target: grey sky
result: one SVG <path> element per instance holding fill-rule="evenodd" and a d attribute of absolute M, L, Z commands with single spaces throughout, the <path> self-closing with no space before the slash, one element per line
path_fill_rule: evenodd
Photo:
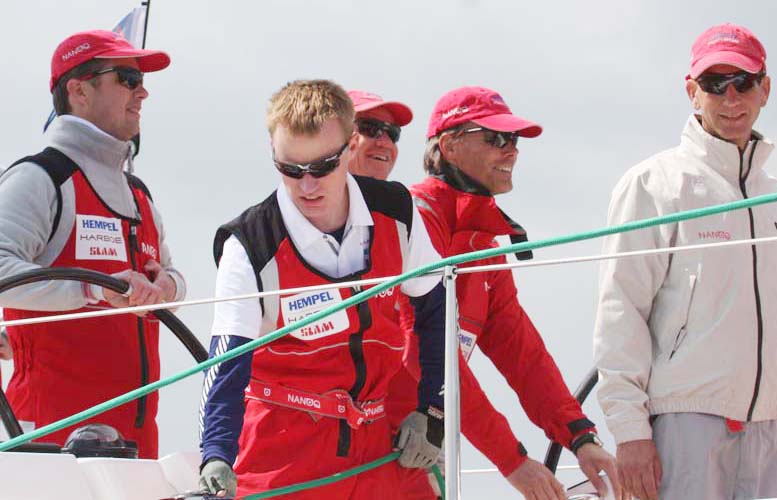
<path fill-rule="evenodd" d="M 332 78 L 348 88 L 365 89 L 410 104 L 417 117 L 403 132 L 394 179 L 410 184 L 422 179 L 421 159 L 426 125 L 431 108 L 442 93 L 460 85 L 484 85 L 498 90 L 515 113 L 542 124 L 546 131 L 536 140 L 521 140 L 514 191 L 497 199 L 505 211 L 527 228 L 532 241 L 604 226 L 611 187 L 628 167 L 651 154 L 675 145 L 690 109 L 684 86 L 692 40 L 708 26 L 728 21 L 746 25 L 757 34 L 769 53 L 777 54 L 777 36 L 772 25 L 777 16 L 777 2 L 761 0 L 538 2 L 469 0 L 399 1 L 392 2 L 271 0 L 259 1 L 152 0 L 147 47 L 168 50 L 173 60 L 168 70 L 146 76 L 150 96 L 143 108 L 143 144 L 135 169 L 150 187 L 163 215 L 175 263 L 188 278 L 190 299 L 211 296 L 215 272 L 210 250 L 215 227 L 267 196 L 280 181 L 272 166 L 263 113 L 268 99 L 284 82 L 298 78 Z M 0 77 L 4 111 L 0 123 L 0 167 L 42 148 L 41 126 L 52 106 L 48 86 L 50 56 L 59 40 L 82 29 L 109 28 L 138 2 L 131 0 L 7 0 L 0 25 L 6 66 Z M 572 388 L 590 367 L 597 264 L 576 264 L 515 272 L 520 296 Z M 197 376 L 161 392 L 161 453 L 196 448 L 196 413 L 200 381 Z M 534 457 L 541 460 L 547 443 L 540 431 L 528 423 L 510 389 L 482 355 L 475 355 L 472 362 L 483 386 Z M 510 494 L 511 490 L 499 475 L 464 480 L 464 498 L 475 498 L 476 493 Z M 163 375 L 178 371 L 193 363 L 168 334 L 162 344 Z M 207 343 L 212 306 L 201 306 L 180 311 L 179 316 Z M 599 253 L 600 241 L 535 251 L 537 259 Z M 771 106 L 764 110 L 756 127 L 768 136 L 777 136 L 777 120 Z M 485 458 L 466 444 L 463 467 L 490 467 Z M 585 407 L 611 443 L 594 398 Z"/>

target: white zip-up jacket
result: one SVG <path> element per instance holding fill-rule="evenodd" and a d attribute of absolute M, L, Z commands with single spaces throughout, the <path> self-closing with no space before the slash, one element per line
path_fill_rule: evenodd
<path fill-rule="evenodd" d="M 678 412 L 706 413 L 742 421 L 777 419 L 777 244 L 730 247 L 606 261 L 601 266 L 598 309 L 594 337 L 595 360 L 600 374 L 598 397 L 616 443 L 652 438 L 649 415 Z M 656 155 L 630 169 L 615 187 L 609 209 L 609 225 L 735 201 L 777 191 L 777 180 L 766 173 L 763 166 L 774 145 L 755 133 L 742 154 L 734 144 L 716 138 L 703 129 L 696 116 L 689 117 L 679 146 Z M 777 235 L 777 204 L 771 204 L 614 235 L 605 240 L 604 253 L 711 243 Z"/>

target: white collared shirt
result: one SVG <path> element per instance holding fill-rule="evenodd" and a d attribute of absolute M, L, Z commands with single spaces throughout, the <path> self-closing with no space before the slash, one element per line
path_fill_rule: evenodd
<path fill-rule="evenodd" d="M 277 198 L 284 224 L 294 245 L 308 264 L 327 275 L 337 279 L 366 268 L 370 241 L 370 228 L 374 223 L 368 207 L 354 178 L 349 173 L 346 179 L 349 199 L 349 211 L 345 225 L 342 242 L 314 227 L 301 213 L 293 203 L 282 183 L 277 190 Z M 228 238 L 224 245 L 216 280 L 216 297 L 224 297 L 258 292 L 255 274 L 244 248 L 234 235 Z M 262 310 L 258 299 L 216 303 L 212 335 L 237 335 L 253 339 L 259 337 L 262 317 Z M 420 215 L 414 205 L 412 227 L 407 251 L 403 265 L 403 272 L 441 259 L 433 246 Z M 426 295 L 440 280 L 439 276 L 428 276 L 404 282 L 400 288 L 403 293 L 412 297 Z"/>

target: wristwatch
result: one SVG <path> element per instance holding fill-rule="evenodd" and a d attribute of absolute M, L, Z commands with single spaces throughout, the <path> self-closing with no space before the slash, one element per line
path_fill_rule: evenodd
<path fill-rule="evenodd" d="M 592 432 L 588 432 L 577 437 L 571 442 L 570 448 L 573 454 L 577 455 L 577 452 L 583 445 L 591 443 L 603 448 L 603 443 L 596 433 Z"/>

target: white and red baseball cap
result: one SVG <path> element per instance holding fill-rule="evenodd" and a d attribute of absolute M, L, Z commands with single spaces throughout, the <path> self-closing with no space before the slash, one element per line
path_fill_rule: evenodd
<path fill-rule="evenodd" d="M 433 137 L 444 131 L 470 121 L 475 123 L 482 127 L 499 132 L 518 132 L 520 136 L 531 138 L 540 135 L 542 131 L 542 126 L 513 114 L 502 98 L 497 92 L 483 87 L 469 86 L 459 88 L 451 91 L 442 96 L 437 102 L 432 112 L 427 131 L 427 138 Z"/>
<path fill-rule="evenodd" d="M 745 27 L 729 23 L 725 23 L 710 28 L 701 34 L 694 43 L 691 50 L 691 67 L 688 77 L 695 79 L 710 67 L 719 64 L 728 64 L 739 68 L 749 73 L 757 73 L 765 69 L 766 52 L 763 46 L 753 33 Z"/>
<path fill-rule="evenodd" d="M 111 31 L 99 30 L 91 30 L 77 33 L 68 37 L 58 45 L 52 57 L 51 70 L 50 89 L 52 90 L 62 75 L 77 66 L 90 60 L 97 59 L 136 58 L 141 72 L 152 72 L 162 70 L 170 64 L 170 57 L 166 52 L 151 50 L 137 49 L 119 34 Z"/>
<path fill-rule="evenodd" d="M 414 117 L 410 107 L 400 102 L 394 101 L 385 101 L 378 95 L 360 90 L 351 90 L 347 92 L 354 105 L 355 112 L 357 113 L 381 107 L 385 108 L 393 117 L 397 125 L 401 127 L 410 123 Z"/>

